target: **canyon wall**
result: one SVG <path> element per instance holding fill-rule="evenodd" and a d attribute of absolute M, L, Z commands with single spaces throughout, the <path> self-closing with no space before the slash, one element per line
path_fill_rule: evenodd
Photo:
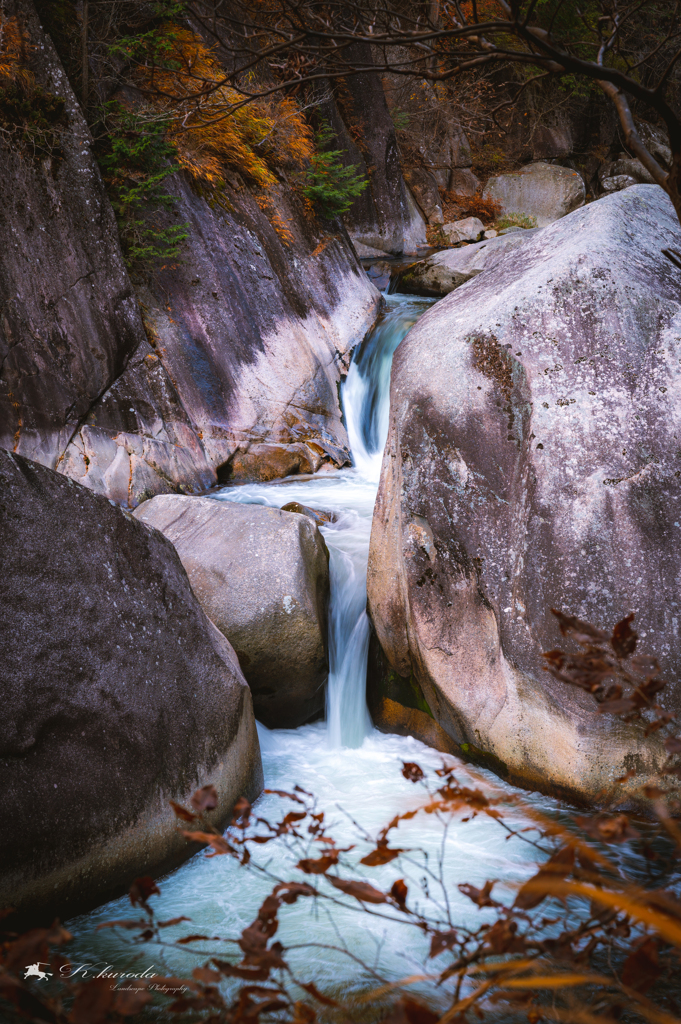
<path fill-rule="evenodd" d="M 156 493 L 202 491 L 222 478 L 267 478 L 317 469 L 324 461 L 340 466 L 350 459 L 337 388 L 352 348 L 373 324 L 381 297 L 362 271 L 343 226 L 323 225 L 283 183 L 259 204 L 237 173 L 227 173 L 217 200 L 179 172 L 165 182 L 175 201 L 168 223 L 187 223 L 189 235 L 180 257 L 132 284 L 121 253 L 115 219 L 93 153 L 93 139 L 51 41 L 28 0 L 10 5 L 28 36 L 27 67 L 47 103 L 62 108 L 51 129 L 32 146 L 18 133 L 0 133 L 0 295 L 0 445 L 66 474 L 121 503 L 132 506 Z"/>

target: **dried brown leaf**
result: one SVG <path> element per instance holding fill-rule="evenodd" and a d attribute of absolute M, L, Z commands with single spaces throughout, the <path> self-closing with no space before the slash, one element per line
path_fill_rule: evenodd
<path fill-rule="evenodd" d="M 346 880 L 333 876 L 326 875 L 327 879 L 333 886 L 346 894 L 354 897 L 362 902 L 374 904 L 384 903 L 388 901 L 388 896 L 367 883 L 351 880 Z"/>
<path fill-rule="evenodd" d="M 398 879 L 393 884 L 390 891 L 390 894 L 402 910 L 406 912 L 406 900 L 408 893 L 408 888 L 403 879 Z"/>
<path fill-rule="evenodd" d="M 147 983 L 141 979 L 132 979 L 125 982 L 123 987 L 116 990 L 112 1008 L 114 1012 L 124 1017 L 136 1015 L 152 1000 L 152 996 L 147 990 Z"/>
<path fill-rule="evenodd" d="M 429 954 L 429 958 L 436 957 L 446 950 L 453 948 L 457 940 L 457 933 L 453 928 L 445 932 L 434 932 L 432 935 Z"/>
<path fill-rule="evenodd" d="M 339 855 L 338 851 L 332 850 L 318 859 L 313 859 L 305 858 L 298 862 L 297 867 L 306 873 L 317 874 L 323 874 L 327 872 L 330 867 L 337 863 Z"/>
<path fill-rule="evenodd" d="M 295 882 L 284 882 L 277 885 L 273 890 L 273 895 L 278 897 L 281 901 L 287 904 L 292 904 L 296 902 L 299 896 L 313 896 L 317 895 L 317 891 L 307 883 Z"/>
<path fill-rule="evenodd" d="M 467 883 L 461 884 L 458 887 L 461 892 L 470 899 L 480 908 L 487 906 L 494 906 L 495 902 L 491 897 L 492 888 L 496 884 L 496 880 L 489 880 L 484 883 L 483 889 L 479 889 Z"/>
<path fill-rule="evenodd" d="M 310 982 L 300 986 L 321 1003 L 326 1006 L 331 1006 L 335 1007 L 339 1006 L 339 1003 L 331 998 L 326 996 L 318 990 L 314 983 Z"/>
<path fill-rule="evenodd" d="M 209 784 L 197 789 L 191 798 L 191 805 L 199 815 L 217 808 L 219 800 L 217 791 L 213 784 Z"/>
<path fill-rule="evenodd" d="M 557 850 L 532 878 L 521 887 L 514 902 L 514 907 L 523 910 L 533 909 L 541 903 L 549 893 L 542 888 L 543 883 L 548 879 L 563 879 L 573 871 L 575 856 L 575 849 L 570 845 Z"/>
<path fill-rule="evenodd" d="M 551 609 L 553 615 L 557 618 L 559 627 L 561 632 L 564 636 L 570 636 L 581 644 L 587 644 L 594 640 L 599 641 L 603 641 L 608 639 L 607 634 L 597 629 L 590 624 L 574 616 L 567 615 L 555 609 Z"/>
<path fill-rule="evenodd" d="M 181 805 L 170 799 L 169 803 L 177 817 L 186 822 L 191 822 L 195 820 L 197 816 L 195 813 L 191 812 Z"/>
<path fill-rule="evenodd" d="M 404 851 L 398 848 L 392 849 L 388 847 L 386 839 L 378 842 L 376 849 L 368 854 L 359 862 L 367 866 L 380 866 L 390 862 L 398 856 Z"/>
<path fill-rule="evenodd" d="M 148 898 L 154 894 L 160 894 L 160 890 L 151 876 L 143 876 L 135 879 L 130 888 L 129 893 L 130 900 L 133 906 L 138 905 L 146 907 Z"/>
<path fill-rule="evenodd" d="M 634 613 L 630 613 L 614 626 L 612 636 L 610 640 L 611 645 L 617 657 L 623 659 L 627 658 L 634 653 L 638 637 L 635 631 L 631 629 L 631 623 L 635 617 Z"/>
<path fill-rule="evenodd" d="M 626 986 L 644 995 L 662 973 L 662 968 L 659 963 L 657 942 L 653 937 L 647 937 L 637 949 L 630 954 L 624 964 L 622 971 L 622 983 Z"/>
<path fill-rule="evenodd" d="M 408 780 L 415 783 L 424 778 L 424 773 L 418 764 L 411 762 L 403 762 L 402 775 Z"/>
<path fill-rule="evenodd" d="M 68 1018 L 69 1024 L 105 1024 L 116 994 L 109 978 L 95 978 L 82 985 L 77 994 L 72 1008 Z"/>
<path fill-rule="evenodd" d="M 626 815 L 622 814 L 613 817 L 601 816 L 575 818 L 576 823 L 589 835 L 596 840 L 608 843 L 622 842 L 633 839 L 639 838 L 640 834 L 630 823 Z"/>

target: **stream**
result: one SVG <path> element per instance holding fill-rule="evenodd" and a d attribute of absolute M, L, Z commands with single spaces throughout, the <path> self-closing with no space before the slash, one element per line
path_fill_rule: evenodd
<path fill-rule="evenodd" d="M 341 395 L 355 467 L 300 480 L 226 487 L 211 494 L 216 500 L 258 503 L 278 508 L 291 501 L 336 512 L 337 520 L 321 527 L 330 553 L 331 595 L 329 622 L 330 670 L 326 720 L 292 730 L 259 729 L 266 787 L 289 790 L 297 785 L 315 795 L 338 841 L 356 844 L 357 859 L 371 848 L 348 816 L 373 835 L 394 815 L 420 804 L 423 793 L 401 775 L 402 761 L 414 761 L 430 772 L 441 767 L 444 756 L 412 738 L 381 734 L 372 727 L 364 698 L 369 627 L 366 611 L 366 571 L 372 515 L 388 424 L 390 367 L 395 348 L 433 300 L 395 294 L 386 296 L 386 308 L 379 324 L 355 352 Z M 374 983 L 348 951 L 385 977 L 395 979 L 422 972 L 427 950 L 424 938 L 405 926 L 357 912 L 357 906 L 337 909 L 332 920 L 315 901 L 301 900 L 282 911 L 278 937 L 285 946 L 299 947 L 289 957 L 301 977 L 328 993 L 366 990 Z M 445 836 L 435 816 L 422 816 L 399 827 L 399 845 L 424 850 L 433 859 L 440 858 L 454 920 L 481 924 L 486 915 L 458 890 L 458 882 L 480 886 L 488 877 L 502 880 L 497 891 L 511 898 L 512 886 L 533 872 L 532 848 L 517 838 L 506 839 L 500 827 L 484 815 L 454 826 Z M 209 858 L 202 851 L 160 882 L 161 894 L 151 901 L 158 917 L 191 916 L 190 932 L 236 937 L 252 920 L 272 884 L 227 856 Z M 77 940 L 70 959 L 110 964 L 121 970 L 133 962 L 161 973 L 181 974 L 204 962 L 216 946 L 207 944 L 168 950 L 130 945 L 117 929 L 93 930 L 104 921 L 137 915 L 123 898 L 68 923 Z M 358 877 L 387 888 L 401 875 L 410 886 L 420 884 L 419 867 L 393 863 L 372 869 L 358 868 Z M 260 847 L 261 861 L 282 877 L 303 877 L 293 869 L 297 859 L 283 840 Z M 461 765 L 456 777 L 470 785 L 512 792 L 489 773 Z M 255 809 L 262 817 L 277 821 L 290 806 L 272 794 L 262 794 Z M 556 802 L 536 795 L 525 798 L 534 806 L 555 814 Z"/>

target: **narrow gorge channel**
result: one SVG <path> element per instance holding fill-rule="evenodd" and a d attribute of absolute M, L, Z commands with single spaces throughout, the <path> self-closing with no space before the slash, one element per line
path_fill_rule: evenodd
<path fill-rule="evenodd" d="M 422 803 L 422 792 L 401 775 L 402 761 L 417 761 L 430 775 L 442 765 L 443 756 L 413 738 L 382 734 L 372 727 L 364 696 L 370 624 L 366 614 L 366 573 L 372 515 L 388 423 L 390 370 L 394 350 L 433 300 L 395 294 L 386 296 L 386 308 L 380 322 L 354 354 L 341 394 L 355 467 L 303 480 L 227 487 L 213 493 L 216 500 L 263 504 L 278 508 L 291 501 L 335 513 L 336 521 L 321 526 L 330 554 L 331 594 L 329 621 L 331 670 L 328 683 L 326 720 L 289 730 L 270 730 L 258 724 L 266 789 L 291 791 L 296 785 L 315 795 L 319 810 L 336 823 L 333 833 L 338 841 L 355 845 L 358 860 L 372 846 L 370 839 L 395 815 Z M 389 924 L 382 915 L 370 916 L 351 907 L 335 907 L 333 920 L 322 910 L 303 900 L 285 909 L 278 934 L 300 976 L 328 993 L 358 994 L 373 987 L 371 974 L 359 961 L 383 976 L 395 979 L 422 972 L 428 941 L 401 923 Z M 453 921 L 482 924 L 486 915 L 456 888 L 460 882 L 480 886 L 489 878 L 500 879 L 510 898 L 511 886 L 533 873 L 533 848 L 516 838 L 507 839 L 498 825 L 484 815 L 444 832 L 438 820 L 422 818 L 400 825 L 399 844 L 427 854 L 431 865 L 440 864 L 447 891 L 429 893 L 434 903 L 450 902 Z M 202 851 L 160 883 L 161 895 L 152 901 L 158 918 L 192 917 L 187 932 L 234 938 L 251 921 L 273 882 L 225 857 L 207 858 Z M 131 915 L 129 901 L 125 897 L 68 923 L 77 940 L 72 959 L 124 968 L 125 962 L 160 973 L 184 975 L 212 954 L 222 955 L 235 947 L 197 942 L 183 951 L 124 943 L 119 930 L 95 930 L 102 923 Z M 261 860 L 275 877 L 296 877 L 296 858 L 283 840 L 263 848 Z M 457 774 L 463 783 L 500 792 L 513 792 L 489 773 L 461 766 Z M 283 814 L 281 798 L 266 791 L 256 803 L 256 814 L 274 822 Z M 368 872 L 372 884 L 390 887 L 396 876 L 394 863 Z M 423 874 L 418 855 L 399 869 L 409 885 L 420 885 Z M 555 814 L 557 803 L 541 796 L 523 794 L 532 805 Z"/>

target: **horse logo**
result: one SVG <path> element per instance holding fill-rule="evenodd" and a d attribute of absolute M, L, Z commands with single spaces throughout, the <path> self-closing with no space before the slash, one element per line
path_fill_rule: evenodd
<path fill-rule="evenodd" d="M 51 975 L 50 972 L 44 972 L 41 970 L 41 966 L 48 966 L 48 964 L 43 964 L 39 962 L 27 966 L 25 971 L 24 980 L 28 979 L 30 977 L 35 977 L 41 981 Z"/>

